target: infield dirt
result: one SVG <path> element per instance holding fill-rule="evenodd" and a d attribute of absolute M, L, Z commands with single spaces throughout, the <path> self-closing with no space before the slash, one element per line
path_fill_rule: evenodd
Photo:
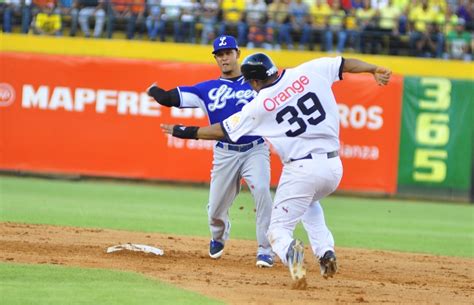
<path fill-rule="evenodd" d="M 339 271 L 333 279 L 325 280 L 319 274 L 319 266 L 306 246 L 307 290 L 291 290 L 291 280 L 287 268 L 278 261 L 272 269 L 259 269 L 255 267 L 255 252 L 256 246 L 254 241 L 231 240 L 227 243 L 223 257 L 216 261 L 208 257 L 208 238 L 190 237 L 165 234 L 130 232 L 123 231 L 9 223 L 0 223 L 0 261 L 9 263 L 52 264 L 90 268 L 101 268 L 137 272 L 210 297 L 231 304 L 346 304 L 355 303 L 380 304 L 474 304 L 474 259 L 372 250 L 337 248 Z M 106 247 L 127 242 L 145 244 L 163 249 L 166 255 L 162 256 L 125 251 L 109 254 L 105 253 Z"/>

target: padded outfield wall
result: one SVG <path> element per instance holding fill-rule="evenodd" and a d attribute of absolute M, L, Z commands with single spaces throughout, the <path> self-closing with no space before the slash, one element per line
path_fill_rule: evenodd
<path fill-rule="evenodd" d="M 185 141 L 164 136 L 160 131 L 159 124 L 165 122 L 204 125 L 208 123 L 203 112 L 196 110 L 179 110 L 160 107 L 146 96 L 146 86 L 155 81 L 167 89 L 179 85 L 189 85 L 220 75 L 207 46 L 183 45 L 117 40 L 87 40 L 79 38 L 53 38 L 16 35 L 1 35 L 0 106 L 0 166 L 1 170 L 117 177 L 205 183 L 209 181 L 213 141 Z M 341 116 L 341 154 L 346 170 L 339 190 L 347 192 L 436 197 L 467 200 L 472 189 L 474 65 L 470 63 L 415 59 L 411 58 L 356 55 L 359 58 L 392 68 L 395 75 L 390 85 L 382 88 L 374 85 L 370 75 L 345 75 L 345 81 L 333 85 Z M 279 67 L 290 67 L 316 57 L 328 56 L 322 52 L 269 52 Z M 272 154 L 272 186 L 277 184 L 281 168 L 278 158 Z M 251 52 L 243 49 L 243 57 Z"/>

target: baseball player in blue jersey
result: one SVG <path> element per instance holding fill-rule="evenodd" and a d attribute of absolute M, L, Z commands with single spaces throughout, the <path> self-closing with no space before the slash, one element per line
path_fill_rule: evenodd
<path fill-rule="evenodd" d="M 270 170 L 269 149 L 260 136 L 243 136 L 235 142 L 223 140 L 217 142 L 214 149 L 208 208 L 208 218 L 212 238 L 210 242 L 209 253 L 210 257 L 214 259 L 220 258 L 223 253 L 226 240 L 228 240 L 231 226 L 229 219 L 229 210 L 241 187 L 240 182 L 243 177 L 251 191 L 256 207 L 256 233 L 258 245 L 256 266 L 261 267 L 273 267 L 273 253 L 266 233 L 269 227 L 272 207 L 272 200 L 270 192 Z M 238 61 L 240 53 L 235 37 L 224 35 L 214 40 L 212 53 L 222 73 L 219 79 L 205 81 L 191 86 L 179 86 L 171 90 L 167 91 L 154 84 L 149 87 L 147 93 L 162 105 L 170 107 L 189 108 L 200 108 L 205 111 L 211 124 L 222 122 L 230 116 L 241 110 L 243 106 L 252 100 L 256 94 L 245 80 L 241 74 Z"/>

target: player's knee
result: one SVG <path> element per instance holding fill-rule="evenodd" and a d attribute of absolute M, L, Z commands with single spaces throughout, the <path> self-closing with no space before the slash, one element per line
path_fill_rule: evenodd
<path fill-rule="evenodd" d="M 209 216 L 208 220 L 210 225 L 221 226 L 225 224 L 225 220 L 223 218 L 217 217 L 213 217 Z"/>

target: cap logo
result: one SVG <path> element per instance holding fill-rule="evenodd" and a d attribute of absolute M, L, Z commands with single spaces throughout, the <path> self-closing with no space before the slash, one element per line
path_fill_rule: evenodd
<path fill-rule="evenodd" d="M 218 46 L 223 46 L 227 45 L 226 38 L 228 37 L 223 36 L 225 37 L 220 37 L 219 40 L 220 38 L 220 42 Z"/>
<path fill-rule="evenodd" d="M 277 68 L 274 66 L 271 67 L 271 68 L 266 71 L 267 76 L 270 76 L 278 72 Z"/>

